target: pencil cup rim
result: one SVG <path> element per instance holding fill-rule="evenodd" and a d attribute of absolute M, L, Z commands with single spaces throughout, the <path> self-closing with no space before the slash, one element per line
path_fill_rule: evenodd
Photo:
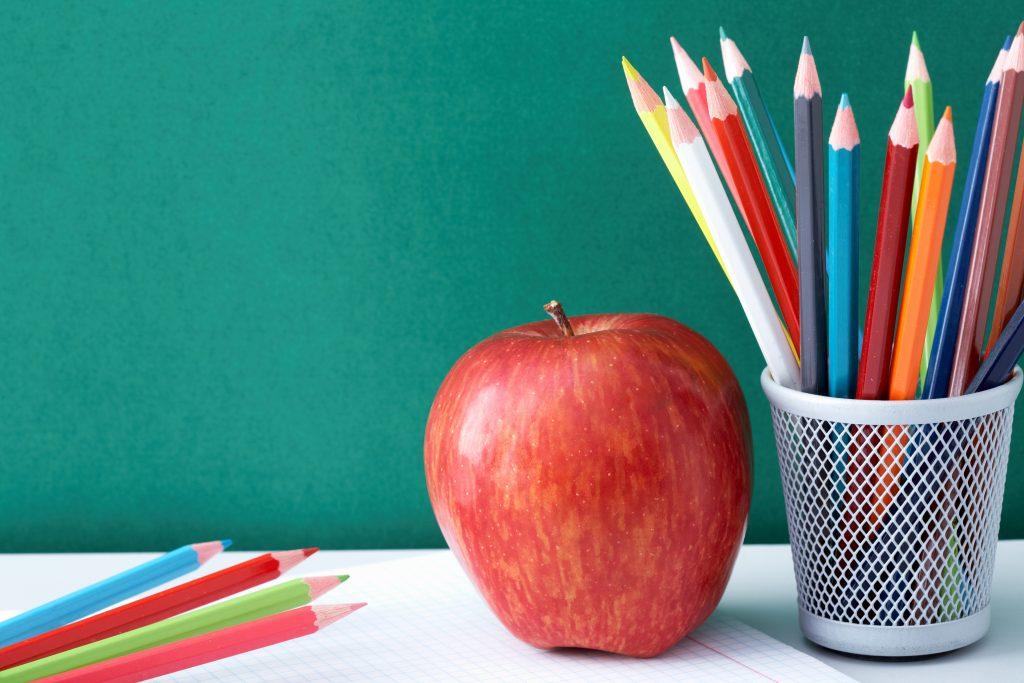
<path fill-rule="evenodd" d="M 1009 380 L 994 388 L 972 394 L 950 398 L 894 401 L 845 399 L 805 393 L 784 387 L 776 382 L 766 367 L 761 374 L 761 386 L 770 404 L 775 408 L 798 416 L 835 422 L 882 425 L 919 424 L 959 421 L 986 415 L 1006 408 L 1012 405 L 1021 389 L 1023 372 L 1017 365 Z"/>

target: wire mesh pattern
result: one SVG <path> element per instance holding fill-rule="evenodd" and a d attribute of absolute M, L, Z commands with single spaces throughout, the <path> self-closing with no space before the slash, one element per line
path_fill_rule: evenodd
<path fill-rule="evenodd" d="M 960 421 L 902 425 L 863 425 L 802 417 L 773 406 L 772 411 L 800 604 L 809 614 L 854 625 L 907 626 L 934 624 L 971 616 L 988 605 L 1012 425 L 1013 404 L 1002 410 Z"/>

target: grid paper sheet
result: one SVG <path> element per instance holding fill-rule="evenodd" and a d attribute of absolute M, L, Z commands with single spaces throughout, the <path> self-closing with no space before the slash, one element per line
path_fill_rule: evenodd
<path fill-rule="evenodd" d="M 164 681 L 296 682 L 317 681 L 547 681 L 703 681 L 725 683 L 744 681 L 816 682 L 853 680 L 812 658 L 740 622 L 713 618 L 669 651 L 654 659 L 637 659 L 584 650 L 540 651 L 512 637 L 492 614 L 449 551 L 344 570 L 352 578 L 317 601 L 325 603 L 367 601 L 366 607 L 319 633 L 160 678 Z"/>

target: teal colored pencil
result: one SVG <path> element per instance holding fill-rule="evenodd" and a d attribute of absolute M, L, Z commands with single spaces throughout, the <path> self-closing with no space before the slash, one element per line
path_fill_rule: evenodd
<path fill-rule="evenodd" d="M 831 397 L 852 398 L 855 393 L 858 366 L 858 303 L 859 186 L 860 138 L 848 96 L 843 93 L 828 142 L 828 202 L 829 212 L 827 249 L 828 291 L 828 390 Z"/>
<path fill-rule="evenodd" d="M 721 50 L 727 78 L 748 135 L 778 221 L 783 230 L 789 249 L 795 255 L 797 251 L 797 232 L 794 214 L 795 198 L 795 185 L 793 168 L 785 152 L 773 120 L 764 103 L 752 70 L 733 40 L 729 39 L 720 27 Z"/>

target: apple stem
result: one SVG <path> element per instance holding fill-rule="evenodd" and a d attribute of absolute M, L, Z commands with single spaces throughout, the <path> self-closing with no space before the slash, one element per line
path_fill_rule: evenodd
<path fill-rule="evenodd" d="M 557 300 L 552 300 L 543 307 L 550 317 L 554 320 L 565 337 L 570 337 L 574 336 L 574 332 L 561 304 Z"/>

